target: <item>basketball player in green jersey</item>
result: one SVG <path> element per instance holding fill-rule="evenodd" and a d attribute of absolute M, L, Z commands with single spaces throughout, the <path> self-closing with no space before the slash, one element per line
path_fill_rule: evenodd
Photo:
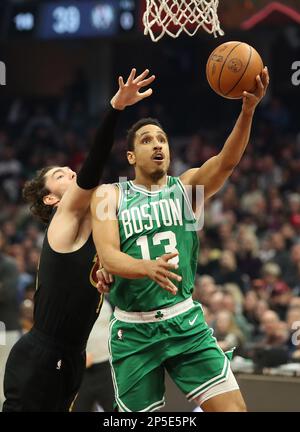
<path fill-rule="evenodd" d="M 164 405 L 164 374 L 166 369 L 174 381 L 185 394 L 188 400 L 192 400 L 205 411 L 246 411 L 245 404 L 229 364 L 231 353 L 223 353 L 205 322 L 201 305 L 191 299 L 198 253 L 198 240 L 196 231 L 190 228 L 195 221 L 194 213 L 203 205 L 203 201 L 198 203 L 194 192 L 190 201 L 187 192 L 190 187 L 195 192 L 198 186 L 204 185 L 204 198 L 208 199 L 220 189 L 240 160 L 248 143 L 255 108 L 266 92 L 269 80 L 267 68 L 257 80 L 257 88 L 253 94 L 244 92 L 241 112 L 232 131 L 219 154 L 211 158 L 199 168 L 189 169 L 178 178 L 167 176 L 170 160 L 168 138 L 159 123 L 152 119 L 144 119 L 135 124 L 128 133 L 128 160 L 135 170 L 135 180 L 111 185 L 102 186 L 95 191 L 92 201 L 93 236 L 100 259 L 107 271 L 116 276 L 110 290 L 110 297 L 115 309 L 110 325 L 109 346 L 116 402 L 119 411 L 153 411 Z M 121 102 L 117 109 L 124 109 Z"/>

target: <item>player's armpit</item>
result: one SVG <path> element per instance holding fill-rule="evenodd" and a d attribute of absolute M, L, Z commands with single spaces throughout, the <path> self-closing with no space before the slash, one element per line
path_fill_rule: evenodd
<path fill-rule="evenodd" d="M 83 189 L 78 186 L 76 182 L 72 183 L 63 196 L 59 204 L 58 209 L 58 213 L 63 213 L 67 215 L 69 214 L 79 218 L 86 212 L 89 206 L 92 193 L 93 193 L 93 189 L 87 190 Z"/>

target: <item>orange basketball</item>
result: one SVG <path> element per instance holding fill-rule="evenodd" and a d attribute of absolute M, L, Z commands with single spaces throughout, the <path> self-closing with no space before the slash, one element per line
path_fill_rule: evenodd
<path fill-rule="evenodd" d="M 231 41 L 222 44 L 213 51 L 209 57 L 206 67 L 206 74 L 209 84 L 214 91 L 225 98 L 234 99 L 242 98 L 243 91 L 251 92 L 255 91 L 256 85 L 256 76 L 261 74 L 263 67 L 263 63 L 261 58 L 257 51 L 251 46 L 246 43 L 235 41 Z"/>

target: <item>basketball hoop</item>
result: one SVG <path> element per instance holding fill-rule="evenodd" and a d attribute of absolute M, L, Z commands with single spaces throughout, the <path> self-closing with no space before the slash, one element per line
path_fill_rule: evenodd
<path fill-rule="evenodd" d="M 152 41 L 156 42 L 162 38 L 166 34 L 176 39 L 183 31 L 190 36 L 194 35 L 201 26 L 205 31 L 216 36 L 225 34 L 220 27 L 220 23 L 218 18 L 217 11 L 219 0 L 146 0 L 146 10 L 143 15 L 144 33 L 146 36 L 149 32 Z"/>

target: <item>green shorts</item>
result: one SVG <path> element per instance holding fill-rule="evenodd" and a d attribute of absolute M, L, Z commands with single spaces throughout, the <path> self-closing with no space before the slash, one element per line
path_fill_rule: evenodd
<path fill-rule="evenodd" d="M 229 369 L 229 360 L 233 352 L 223 353 L 212 334 L 212 330 L 205 322 L 201 305 L 196 301 L 191 303 L 189 309 L 168 319 L 164 318 L 164 309 L 155 312 L 155 322 L 126 322 L 116 318 L 116 312 L 113 316 L 110 325 L 109 347 L 113 381 L 117 406 L 119 411 L 153 411 L 163 406 L 165 392 L 164 375 L 166 369 L 173 380 L 186 396 L 188 400 L 192 400 L 211 387 L 226 380 Z"/>

